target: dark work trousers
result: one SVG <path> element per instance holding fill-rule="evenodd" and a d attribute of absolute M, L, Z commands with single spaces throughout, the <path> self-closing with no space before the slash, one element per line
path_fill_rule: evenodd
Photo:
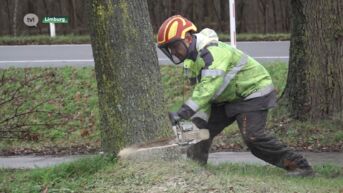
<path fill-rule="evenodd" d="M 210 135 L 210 139 L 202 141 L 189 147 L 187 151 L 187 156 L 191 159 L 197 161 L 201 164 L 206 164 L 208 159 L 208 155 L 211 144 L 214 137 L 224 130 L 224 128 L 236 121 L 237 121 L 243 139 L 253 155 L 275 166 L 289 170 L 293 170 L 297 168 L 307 169 L 311 167 L 305 158 L 301 155 L 288 148 L 287 146 L 274 137 L 266 133 L 265 131 L 268 109 L 260 110 L 239 112 L 228 115 L 227 108 L 231 108 L 226 105 L 212 105 L 211 115 L 207 123 L 200 119 L 195 118 L 191 121 L 200 128 L 205 128 L 209 129 Z"/>

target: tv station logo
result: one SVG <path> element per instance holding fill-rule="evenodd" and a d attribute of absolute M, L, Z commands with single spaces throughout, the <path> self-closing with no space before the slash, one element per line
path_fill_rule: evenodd
<path fill-rule="evenodd" d="M 39 19 L 37 15 L 33 13 L 29 13 L 25 15 L 23 19 L 23 21 L 25 24 L 26 25 L 30 27 L 37 27 L 37 25 L 39 21 Z"/>

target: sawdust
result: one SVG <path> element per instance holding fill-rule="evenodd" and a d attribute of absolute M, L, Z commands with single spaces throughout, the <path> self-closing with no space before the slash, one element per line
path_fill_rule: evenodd
<path fill-rule="evenodd" d="M 139 148 L 128 147 L 130 148 L 125 148 L 121 150 L 118 154 L 119 158 L 124 159 L 128 158 L 130 155 L 135 153 L 138 149 Z"/>
<path fill-rule="evenodd" d="M 161 160 L 172 160 L 179 159 L 184 151 L 184 149 L 175 143 L 175 137 L 168 137 L 170 138 L 165 138 L 146 143 L 134 145 L 123 149 L 118 153 L 118 157 L 121 159 L 137 161 L 145 161 L 158 159 Z"/>

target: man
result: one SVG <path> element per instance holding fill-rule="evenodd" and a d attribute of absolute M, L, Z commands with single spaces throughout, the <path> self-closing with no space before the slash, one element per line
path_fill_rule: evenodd
<path fill-rule="evenodd" d="M 206 164 L 208 159 L 208 154 L 213 138 L 217 135 L 226 127 L 236 121 L 237 122 L 244 141 L 254 155 L 259 158 L 269 163 L 287 170 L 289 176 L 309 176 L 314 174 L 313 170 L 305 158 L 291 150 L 274 137 L 266 134 L 265 129 L 268 109 L 276 105 L 276 95 L 270 75 L 261 64 L 241 51 L 229 45 L 219 41 L 216 33 L 210 29 L 203 29 L 200 33 L 196 33 L 197 29 L 193 23 L 180 15 L 176 15 L 169 18 L 162 24 L 158 32 L 158 47 L 176 64 L 183 63 L 189 77 L 190 77 L 191 83 L 196 84 L 192 95 L 182 106 L 177 112 L 170 113 L 172 118 L 175 122 L 181 119 L 190 119 L 197 127 L 209 129 L 211 139 L 205 140 L 193 145 L 187 151 L 187 157 L 197 161 L 202 164 Z"/>

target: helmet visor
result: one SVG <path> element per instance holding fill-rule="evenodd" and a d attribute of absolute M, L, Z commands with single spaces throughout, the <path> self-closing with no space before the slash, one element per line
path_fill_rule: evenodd
<path fill-rule="evenodd" d="M 162 46 L 159 47 L 168 58 L 175 64 L 179 64 L 183 62 L 186 58 L 188 53 L 188 49 L 184 41 L 182 40 L 179 40 L 175 41 L 166 45 Z"/>

